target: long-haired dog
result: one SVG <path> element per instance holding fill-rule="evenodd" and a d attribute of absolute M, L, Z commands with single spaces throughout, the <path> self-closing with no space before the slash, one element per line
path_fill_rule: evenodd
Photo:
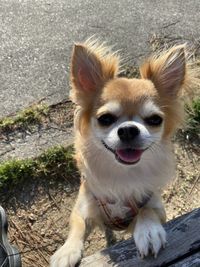
<path fill-rule="evenodd" d="M 142 257 L 146 256 L 151 252 L 155 257 L 166 242 L 166 233 L 162 225 L 165 220 L 165 212 L 160 195 L 161 190 L 173 176 L 175 167 L 170 137 L 182 120 L 183 110 L 180 98 L 182 89 L 191 85 L 192 76 L 186 60 L 185 49 L 183 45 L 177 46 L 153 56 L 146 60 L 140 68 L 141 79 L 119 77 L 120 60 L 118 55 L 102 44 L 90 39 L 84 43 L 74 45 L 71 67 L 71 79 L 72 85 L 71 96 L 77 107 L 75 115 L 75 146 L 77 163 L 82 176 L 81 184 L 77 200 L 70 217 L 70 230 L 68 238 L 64 245 L 51 257 L 51 267 L 64 267 L 73 266 L 80 261 L 83 249 L 86 232 L 94 225 L 119 230 L 126 229 L 132 233 L 137 249 Z"/>

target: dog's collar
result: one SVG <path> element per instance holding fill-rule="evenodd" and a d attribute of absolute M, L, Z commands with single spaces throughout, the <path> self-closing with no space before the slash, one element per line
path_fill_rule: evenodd
<path fill-rule="evenodd" d="M 133 220 L 134 218 L 138 213 L 140 208 L 141 208 L 146 205 L 152 196 L 152 193 L 148 193 L 143 199 L 141 202 L 137 202 L 132 198 L 125 201 L 124 200 L 123 207 L 121 207 L 126 209 L 126 211 L 123 216 L 112 216 L 112 213 L 111 206 L 115 204 L 115 201 L 114 201 L 107 199 L 102 199 L 98 198 L 94 195 L 93 195 L 97 203 L 101 213 L 105 225 L 110 228 L 114 230 L 122 230 L 126 229 Z"/>

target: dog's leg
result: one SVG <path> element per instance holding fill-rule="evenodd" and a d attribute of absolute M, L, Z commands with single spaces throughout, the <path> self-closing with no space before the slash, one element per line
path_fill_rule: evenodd
<path fill-rule="evenodd" d="M 161 247 L 164 247 L 166 243 L 166 233 L 161 223 L 165 221 L 165 211 L 160 201 L 160 207 L 156 207 L 151 204 L 155 201 L 155 197 L 154 195 L 154 200 L 149 203 L 146 207 L 142 208 L 137 216 L 133 235 L 135 242 L 137 248 L 142 258 L 150 253 L 151 253 L 156 257 Z"/>
<path fill-rule="evenodd" d="M 50 266 L 53 267 L 71 267 L 75 266 L 76 263 L 80 261 L 82 254 L 84 239 L 85 232 L 85 228 L 86 228 L 84 219 L 76 212 L 78 211 L 73 211 L 71 215 L 70 222 L 70 230 L 68 238 L 63 246 L 55 252 L 55 253 L 51 258 L 51 262 Z"/>
<path fill-rule="evenodd" d="M 88 203 L 88 196 L 84 187 L 84 185 L 81 185 L 81 186 L 76 204 L 71 214 L 70 219 L 70 229 L 69 233 L 68 238 L 63 246 L 55 252 L 55 253 L 51 258 L 50 266 L 53 267 L 72 267 L 74 266 L 80 261 L 82 254 L 84 243 L 85 236 L 86 232 L 86 221 L 88 217 L 89 212 L 89 207 L 92 203 Z"/>
<path fill-rule="evenodd" d="M 105 231 L 106 243 L 107 247 L 109 247 L 115 244 L 117 241 L 116 237 L 114 233 L 111 229 L 106 227 Z"/>

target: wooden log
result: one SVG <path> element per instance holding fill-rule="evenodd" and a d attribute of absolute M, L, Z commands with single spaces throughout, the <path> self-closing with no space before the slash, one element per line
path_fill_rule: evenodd
<path fill-rule="evenodd" d="M 165 249 L 161 250 L 156 259 L 152 256 L 149 256 L 144 259 L 139 259 L 137 251 L 133 239 L 126 240 L 118 243 L 113 246 L 88 257 L 84 258 L 81 262 L 80 267 L 97 267 L 95 266 L 102 267 L 118 266 L 123 267 L 147 267 L 176 266 L 177 267 L 184 266 L 188 267 L 192 265 L 175 265 L 182 261 L 184 264 L 184 260 L 188 264 L 186 259 L 191 259 L 195 261 L 195 254 L 199 260 L 200 242 L 200 209 L 196 209 L 191 212 L 166 223 L 164 226 L 167 232 L 167 239 L 168 243 Z M 194 265 L 195 267 L 200 265 Z"/>
<path fill-rule="evenodd" d="M 199 267 L 200 265 L 200 252 L 199 252 L 197 253 L 196 253 L 188 257 L 183 260 L 179 261 L 179 262 L 172 265 L 169 267 Z"/>

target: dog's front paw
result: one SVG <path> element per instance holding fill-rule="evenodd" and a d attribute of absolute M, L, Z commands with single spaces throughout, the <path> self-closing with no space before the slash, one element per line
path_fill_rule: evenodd
<path fill-rule="evenodd" d="M 83 244 L 80 242 L 79 244 L 75 243 L 77 244 L 70 243 L 69 241 L 65 241 L 67 242 L 60 248 L 59 248 L 51 258 L 50 263 L 50 267 L 73 267 L 80 261 L 82 254 Z"/>
<path fill-rule="evenodd" d="M 151 221 L 146 219 L 144 222 L 136 223 L 136 226 L 134 232 L 134 238 L 136 246 L 140 254 L 141 258 L 143 258 L 149 254 L 150 252 L 156 257 L 161 247 L 165 247 L 166 241 L 166 233 L 162 225 L 158 222 Z"/>

